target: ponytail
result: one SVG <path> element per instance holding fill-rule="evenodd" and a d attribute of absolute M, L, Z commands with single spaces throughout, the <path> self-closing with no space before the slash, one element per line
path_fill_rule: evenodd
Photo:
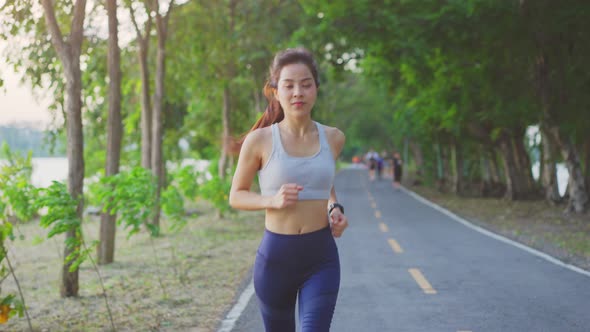
<path fill-rule="evenodd" d="M 257 129 L 267 127 L 284 119 L 284 112 L 278 100 L 274 96 L 274 89 L 273 84 L 267 81 L 264 87 L 263 92 L 268 102 L 268 104 L 263 114 L 256 122 L 249 131 L 244 134 L 238 139 L 231 139 L 225 144 L 229 144 L 228 150 L 235 154 L 239 154 L 242 145 L 247 135 L 251 132 Z"/>
<path fill-rule="evenodd" d="M 284 119 L 284 113 L 282 108 L 278 100 L 274 96 L 274 88 L 270 82 L 267 82 L 264 87 L 263 91 L 266 98 L 267 98 L 268 104 L 263 114 L 248 132 L 248 133 L 254 130 L 259 128 L 263 128 L 279 122 Z"/>

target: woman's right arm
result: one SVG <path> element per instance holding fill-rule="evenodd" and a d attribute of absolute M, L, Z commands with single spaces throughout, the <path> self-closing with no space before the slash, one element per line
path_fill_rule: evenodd
<path fill-rule="evenodd" d="M 292 183 L 283 184 L 274 196 L 263 196 L 250 190 L 256 174 L 262 164 L 263 151 L 268 140 L 262 130 L 255 130 L 247 136 L 242 146 L 238 160 L 236 171 L 232 180 L 232 184 L 229 197 L 229 202 L 230 206 L 236 209 L 249 210 L 272 209 L 281 209 L 296 204 L 298 199 L 298 194 L 303 188 L 302 186 Z"/>
<path fill-rule="evenodd" d="M 261 130 L 256 130 L 248 134 L 242 145 L 238 160 L 237 167 L 233 177 L 229 198 L 229 205 L 236 209 L 249 210 L 257 210 L 270 208 L 272 203 L 272 197 L 264 197 L 257 193 L 250 191 L 254 179 L 257 172 L 261 168 L 263 141 L 263 134 Z"/>

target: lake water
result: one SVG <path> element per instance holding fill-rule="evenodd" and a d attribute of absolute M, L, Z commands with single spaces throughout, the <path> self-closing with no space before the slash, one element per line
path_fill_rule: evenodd
<path fill-rule="evenodd" d="M 68 171 L 68 162 L 66 158 L 60 157 L 45 157 L 41 158 L 32 158 L 33 169 L 32 180 L 33 185 L 37 187 L 48 187 L 54 181 L 64 181 L 67 179 Z M 4 163 L 4 160 L 0 159 L 0 165 Z"/>
<path fill-rule="evenodd" d="M 60 181 L 65 182 L 68 175 L 68 162 L 66 157 L 45 157 L 43 158 L 32 158 L 33 169 L 32 180 L 33 185 L 37 187 L 48 187 L 54 181 Z M 184 159 L 180 166 L 184 166 L 191 165 L 201 172 L 208 168 L 210 161 L 202 160 Z M 169 168 L 174 168 L 176 165 L 169 164 Z"/>
<path fill-rule="evenodd" d="M 66 181 L 68 174 L 68 163 L 67 158 L 59 157 L 52 157 L 48 158 L 33 158 L 32 161 L 33 165 L 32 182 L 35 187 L 48 187 L 54 181 Z"/>

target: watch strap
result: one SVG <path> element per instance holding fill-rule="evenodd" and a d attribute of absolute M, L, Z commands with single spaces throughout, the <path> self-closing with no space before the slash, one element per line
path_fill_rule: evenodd
<path fill-rule="evenodd" d="M 331 203 L 329 206 L 328 215 L 330 215 L 333 210 L 333 209 L 338 208 L 340 209 L 343 214 L 344 214 L 344 207 L 340 204 L 336 202 L 335 203 Z"/>

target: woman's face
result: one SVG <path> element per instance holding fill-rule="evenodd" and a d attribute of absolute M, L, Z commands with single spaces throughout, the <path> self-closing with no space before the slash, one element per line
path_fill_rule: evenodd
<path fill-rule="evenodd" d="M 312 74 L 308 67 L 304 64 L 297 63 L 284 66 L 280 73 L 277 89 L 275 91 L 275 97 L 280 103 L 286 114 L 297 116 L 310 114 L 316 100 L 317 94 L 317 88 Z"/>

